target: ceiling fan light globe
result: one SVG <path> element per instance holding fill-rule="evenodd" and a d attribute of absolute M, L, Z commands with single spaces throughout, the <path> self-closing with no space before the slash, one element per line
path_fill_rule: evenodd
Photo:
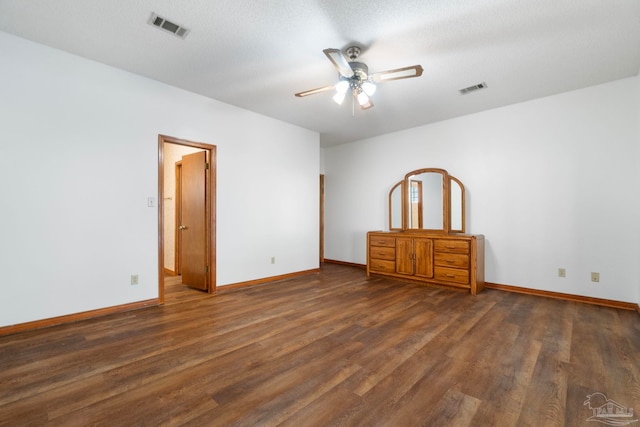
<path fill-rule="evenodd" d="M 368 104 L 369 102 L 369 96 L 364 92 L 359 92 L 357 95 L 357 100 L 360 106 L 364 106 Z"/>
<path fill-rule="evenodd" d="M 349 88 L 349 82 L 346 80 L 342 80 L 335 85 L 336 91 L 338 93 L 345 94 Z"/>
<path fill-rule="evenodd" d="M 345 92 L 337 92 L 333 97 L 334 102 L 340 105 L 342 104 L 345 98 Z"/>
<path fill-rule="evenodd" d="M 366 95 L 371 96 L 375 93 L 376 89 L 376 85 L 371 82 L 367 81 L 365 81 L 362 85 L 362 89 Z"/>

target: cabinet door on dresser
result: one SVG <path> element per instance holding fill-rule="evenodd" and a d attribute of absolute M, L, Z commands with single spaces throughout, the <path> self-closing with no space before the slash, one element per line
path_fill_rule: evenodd
<path fill-rule="evenodd" d="M 413 275 L 414 271 L 413 250 L 413 239 L 405 237 L 396 237 L 396 272 L 400 274 Z"/>
<path fill-rule="evenodd" d="M 434 246 L 432 241 L 434 240 L 422 238 L 414 238 L 414 253 L 415 269 L 414 273 L 416 276 L 428 278 L 433 278 L 434 274 L 433 251 Z"/>
<path fill-rule="evenodd" d="M 413 275 L 428 278 L 433 278 L 433 240 L 425 238 L 403 237 L 396 237 L 396 274 Z"/>

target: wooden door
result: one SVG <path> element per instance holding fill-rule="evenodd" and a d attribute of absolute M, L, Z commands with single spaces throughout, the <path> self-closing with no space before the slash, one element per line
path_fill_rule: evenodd
<path fill-rule="evenodd" d="M 206 199 L 206 170 L 207 160 L 205 151 L 182 156 L 181 177 L 181 196 L 180 201 L 181 221 L 179 225 L 180 239 L 180 269 L 182 276 L 182 284 L 201 290 L 207 290 L 207 262 L 208 256 L 207 252 Z"/>
<path fill-rule="evenodd" d="M 396 273 L 401 274 L 414 275 L 413 246 L 413 239 L 404 237 L 396 237 Z"/>
<path fill-rule="evenodd" d="M 415 275 L 418 276 L 428 278 L 433 278 L 434 271 L 433 266 L 433 242 L 431 239 L 417 238 L 414 241 L 414 247 Z"/>

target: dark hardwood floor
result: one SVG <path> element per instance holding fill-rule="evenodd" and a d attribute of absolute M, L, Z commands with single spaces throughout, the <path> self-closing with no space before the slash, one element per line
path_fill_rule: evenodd
<path fill-rule="evenodd" d="M 320 273 L 211 295 L 184 288 L 177 280 L 168 280 L 166 305 L 0 337 L 0 426 L 84 425 L 293 426 L 569 426 L 604 425 L 587 420 L 595 413 L 583 402 L 596 391 L 625 407 L 640 413 L 640 316 L 635 312 L 487 289 L 476 297 L 463 292 L 378 278 L 367 279 L 362 269 L 331 264 L 323 266 Z"/>

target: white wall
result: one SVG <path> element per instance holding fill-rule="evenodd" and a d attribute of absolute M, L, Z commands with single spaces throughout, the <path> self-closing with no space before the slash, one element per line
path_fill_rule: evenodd
<path fill-rule="evenodd" d="M 318 268 L 318 212 L 319 134 L 37 44 L 0 32 L 0 181 L 3 185 L 0 200 L 0 326 L 4 326 L 150 299 L 158 297 L 158 230 L 157 209 L 147 207 L 147 197 L 158 197 L 158 133 L 217 145 L 217 283 L 221 285 Z M 130 274 L 139 274 L 140 285 L 130 286 Z M 276 257 L 276 264 L 270 264 L 271 255 Z"/>
<path fill-rule="evenodd" d="M 637 274 L 640 201 L 636 195 L 639 179 L 638 81 L 635 77 L 378 137 L 325 149 L 326 197 L 326 258 L 364 264 L 366 260 L 366 234 L 368 230 L 388 229 L 387 202 L 389 189 L 409 171 L 426 167 L 438 167 L 446 169 L 465 183 L 468 209 L 467 232 L 486 235 L 486 278 L 489 282 L 624 301 L 637 301 Z M 590 282 L 591 271 L 600 272 L 600 284 Z M 567 278 L 556 277 L 559 266 L 567 269 Z"/>

